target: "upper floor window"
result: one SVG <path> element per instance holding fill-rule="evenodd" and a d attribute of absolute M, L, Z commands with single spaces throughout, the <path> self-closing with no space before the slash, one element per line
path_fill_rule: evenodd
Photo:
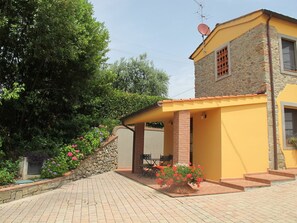
<path fill-rule="evenodd" d="M 230 69 L 230 62 L 229 49 L 229 45 L 227 45 L 215 51 L 215 64 L 216 68 L 215 70 L 216 80 L 218 80 L 231 74 Z"/>
<path fill-rule="evenodd" d="M 282 60 L 282 71 L 285 72 L 296 74 L 297 68 L 297 59 L 296 44 L 296 40 L 292 40 L 287 38 L 281 38 Z"/>

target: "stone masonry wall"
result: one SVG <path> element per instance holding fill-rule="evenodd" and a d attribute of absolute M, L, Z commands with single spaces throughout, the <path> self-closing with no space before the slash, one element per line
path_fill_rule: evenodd
<path fill-rule="evenodd" d="M 264 82 L 265 84 L 265 63 L 263 55 L 265 47 L 264 43 L 265 31 L 265 25 L 259 25 L 230 42 L 229 52 L 230 50 L 231 76 L 215 81 L 215 56 L 214 52 L 206 56 L 206 57 L 195 63 L 195 97 L 215 96 L 226 95 L 235 95 L 256 93 Z"/>
<path fill-rule="evenodd" d="M 297 76 L 285 74 L 281 72 L 281 63 L 280 59 L 281 53 L 281 47 L 279 41 L 279 34 L 274 27 L 270 27 L 270 35 L 272 55 L 273 72 L 274 82 L 274 88 L 275 100 L 279 96 L 280 92 L 285 88 L 287 84 L 297 84 Z M 271 104 L 271 91 L 267 91 L 268 101 L 267 107 L 268 111 L 268 122 L 269 144 L 270 152 L 269 156 L 270 160 L 270 168 L 273 163 L 273 145 L 272 122 L 272 117 L 271 113 L 272 109 Z M 280 148 L 280 134 L 282 134 L 277 127 L 277 134 L 278 168 L 281 169 L 285 168 L 285 159 L 283 154 Z M 268 53 L 265 54 L 265 59 L 267 66 L 266 78 L 266 82 L 271 86 L 269 75 L 268 51 L 268 50 L 268 49 L 264 51 Z M 276 103 L 276 125 L 279 126 L 279 122 L 282 120 L 278 120 L 278 114 L 281 108 L 278 107 Z M 267 42 L 265 45 L 267 46 Z"/>
<path fill-rule="evenodd" d="M 96 150 L 94 154 L 88 157 L 84 160 L 82 162 L 78 168 L 73 171 L 72 178 L 74 180 L 76 180 L 98 174 L 114 170 L 117 168 L 118 158 L 117 141 L 117 137 L 115 136 L 111 136 L 105 144 Z"/>
<path fill-rule="evenodd" d="M 112 136 L 99 148 L 91 155 L 81 162 L 80 166 L 76 170 L 66 173 L 64 176 L 52 179 L 39 181 L 34 183 L 20 185 L 16 185 L 11 187 L 1 188 L 0 191 L 0 204 L 27 197 L 46 192 L 60 187 L 63 185 L 72 181 L 109 171 L 113 170 L 117 168 L 118 153 L 117 146 L 117 136 Z"/>

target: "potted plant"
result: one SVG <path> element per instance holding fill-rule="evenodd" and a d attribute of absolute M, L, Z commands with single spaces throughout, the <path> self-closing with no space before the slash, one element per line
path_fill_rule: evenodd
<path fill-rule="evenodd" d="M 203 179 L 202 169 L 200 165 L 196 166 L 191 166 L 187 164 L 176 164 L 172 166 L 169 165 L 160 169 L 156 174 L 157 179 L 156 180 L 158 184 L 162 187 L 162 186 L 166 186 L 168 191 L 174 193 L 191 193 L 195 191 L 190 185 L 190 184 L 199 186 Z"/>
<path fill-rule="evenodd" d="M 292 145 L 296 148 L 297 148 L 297 136 L 293 136 L 288 139 L 288 143 Z"/>

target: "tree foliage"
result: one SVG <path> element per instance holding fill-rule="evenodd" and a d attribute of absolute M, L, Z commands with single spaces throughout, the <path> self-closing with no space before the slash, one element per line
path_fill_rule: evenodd
<path fill-rule="evenodd" d="M 161 100 L 167 93 L 168 76 L 164 72 L 154 68 L 152 62 L 148 61 L 145 54 L 128 60 L 123 59 L 110 67 L 106 65 L 109 37 L 108 32 L 102 23 L 96 21 L 93 17 L 92 5 L 86 0 L 2 0 L 0 5 L 0 103 L 0 155 L 8 157 L 15 157 L 33 152 L 42 151 L 52 156 L 62 143 L 66 143 L 92 126 L 109 123 L 118 123 L 118 118 Z"/>
<path fill-rule="evenodd" d="M 124 116 L 143 108 L 153 104 L 159 101 L 164 99 L 164 97 L 158 96 L 142 95 L 135 93 L 131 93 L 118 90 L 113 88 L 114 74 L 109 70 L 103 70 L 97 77 L 93 79 L 89 86 L 88 90 L 82 95 L 81 104 L 76 107 L 76 113 L 79 114 L 75 116 L 76 122 L 73 122 L 73 124 L 92 126 L 98 125 L 98 123 L 109 126 L 109 131 L 114 126 L 120 124 L 119 119 Z"/>
<path fill-rule="evenodd" d="M 123 57 L 121 60 L 116 62 L 109 67 L 116 75 L 113 85 L 116 89 L 121 90 L 126 92 L 142 94 L 150 95 L 155 96 L 167 96 L 169 76 L 163 71 L 155 68 L 152 62 L 148 60 L 146 54 L 143 54 L 136 58 L 124 59 Z"/>
<path fill-rule="evenodd" d="M 102 23 L 97 22 L 93 17 L 92 5 L 86 0 L 57 0 L 53 1 L 43 0 L 5 0 L 0 2 L 0 82 L 4 88 L 11 89 L 15 82 L 25 85 L 26 90 L 21 93 L 19 100 L 4 102 L 0 109 L 1 118 L 0 123 L 0 133 L 3 137 L 6 151 L 14 148 L 14 150 L 35 147 L 50 147 L 48 140 L 56 142 L 56 137 L 75 135 L 79 129 L 72 129 L 72 134 L 64 120 L 71 120 L 75 114 L 75 106 L 80 103 L 81 96 L 88 87 L 88 82 L 97 74 L 99 69 L 106 60 L 106 55 L 108 43 L 108 32 Z M 21 139 L 23 144 L 18 144 Z"/>
<path fill-rule="evenodd" d="M 21 92 L 25 90 L 24 85 L 24 84 L 21 85 L 17 83 L 13 83 L 13 87 L 12 89 L 8 89 L 4 87 L 2 88 L 0 88 L 0 106 L 2 105 L 2 101 L 15 100 L 19 98 Z"/>

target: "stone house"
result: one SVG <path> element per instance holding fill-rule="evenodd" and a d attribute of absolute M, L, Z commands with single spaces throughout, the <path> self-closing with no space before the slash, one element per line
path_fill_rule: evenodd
<path fill-rule="evenodd" d="M 194 60 L 195 68 L 195 97 L 263 93 L 267 93 L 267 112 L 269 143 L 269 167 L 272 169 L 296 166 L 297 153 L 290 150 L 286 150 L 285 139 L 281 137 L 287 135 L 281 131 L 290 131 L 289 129 L 283 130 L 283 124 L 288 122 L 282 119 L 283 115 L 288 116 L 292 115 L 295 119 L 293 132 L 297 134 L 297 128 L 296 124 L 297 120 L 296 112 L 297 106 L 296 102 L 288 99 L 281 99 L 281 94 L 286 94 L 288 85 L 297 85 L 297 19 L 266 10 L 259 10 L 227 22 L 218 24 L 202 45 L 199 46 L 189 58 Z M 287 157 L 293 153 L 295 158 Z M 294 159 L 290 161 L 287 159 Z"/>
<path fill-rule="evenodd" d="M 160 121 L 164 123 L 164 154 L 173 154 L 173 163 L 186 163 L 201 164 L 204 168 L 205 178 L 217 181 L 230 178 L 241 178 L 244 174 L 265 172 L 269 169 L 288 168 L 297 168 L 297 149 L 289 143 L 289 139 L 297 133 L 297 19 L 266 10 L 260 10 L 217 25 L 214 29 L 190 56 L 195 66 L 195 98 L 183 100 L 165 100 L 122 118 L 123 125 L 135 124 L 133 159 L 133 172 L 138 173 L 140 163 L 139 156 L 144 150 L 144 130 L 145 122 Z"/>

